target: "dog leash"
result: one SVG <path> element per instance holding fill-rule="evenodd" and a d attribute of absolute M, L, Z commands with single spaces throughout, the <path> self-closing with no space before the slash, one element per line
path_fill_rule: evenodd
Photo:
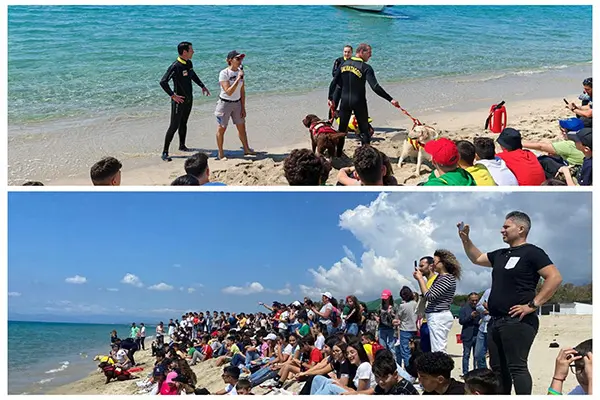
<path fill-rule="evenodd" d="M 398 108 L 407 116 L 413 121 L 413 128 L 416 126 L 420 126 L 424 125 L 421 121 L 411 116 L 404 108 L 399 105 L 398 105 L 397 109 Z"/>

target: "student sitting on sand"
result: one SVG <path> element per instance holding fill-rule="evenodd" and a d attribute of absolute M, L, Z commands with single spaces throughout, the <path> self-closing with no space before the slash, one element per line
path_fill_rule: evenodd
<path fill-rule="evenodd" d="M 465 395 L 495 395 L 499 393 L 500 384 L 498 376 L 492 370 L 485 368 L 478 368 L 470 371 L 464 375 L 465 385 Z"/>
<path fill-rule="evenodd" d="M 188 174 L 189 175 L 184 175 L 180 176 L 171 182 L 170 186 L 200 186 L 200 183 L 197 178 L 193 176 Z"/>
<path fill-rule="evenodd" d="M 475 148 L 475 165 L 482 165 L 486 167 L 495 183 L 499 186 L 518 186 L 518 182 L 515 176 L 502 159 L 496 156 L 494 140 L 492 138 L 484 137 L 479 137 L 474 139 L 473 143 Z"/>
<path fill-rule="evenodd" d="M 452 395 L 465 395 L 464 383 L 457 381 L 451 377 L 451 373 L 454 368 L 454 361 L 450 356 L 442 352 L 431 352 L 429 353 L 423 353 L 416 361 L 416 367 L 418 374 L 419 382 L 423 388 L 425 394 Z"/>
<path fill-rule="evenodd" d="M 234 355 L 241 353 L 240 349 L 236 343 L 233 336 L 228 336 L 225 340 L 225 347 L 227 350 L 226 354 L 217 358 L 216 362 L 216 366 L 219 367 L 225 364 L 230 362 Z"/>
<path fill-rule="evenodd" d="M 559 170 L 563 175 L 568 186 L 592 186 L 592 128 L 584 128 L 575 133 L 571 133 L 567 135 L 568 139 L 574 142 L 577 149 L 581 151 L 585 157 L 581 168 L 577 174 L 576 181 L 574 181 L 568 166 L 562 167 Z"/>
<path fill-rule="evenodd" d="M 90 172 L 91 179 L 94 186 L 120 186 L 121 182 L 121 171 L 122 165 L 115 157 L 106 157 L 92 165 Z"/>
<path fill-rule="evenodd" d="M 578 106 L 573 103 L 568 104 L 566 108 L 570 109 L 575 115 L 583 121 L 586 127 L 592 127 L 593 110 L 592 95 L 592 77 L 585 79 L 582 84 L 585 93 L 588 97 L 580 97 L 582 100 L 582 105 Z"/>
<path fill-rule="evenodd" d="M 389 157 L 382 152 L 369 145 L 362 145 L 356 149 L 353 158 L 354 167 L 341 168 L 338 174 L 338 185 L 343 186 L 394 186 L 398 185 L 396 178 L 393 175 L 393 170 Z"/>
<path fill-rule="evenodd" d="M 312 382 L 315 376 L 325 376 L 335 380 L 344 386 L 348 386 L 354 377 L 356 372 L 356 366 L 351 364 L 346 356 L 347 344 L 334 338 L 329 338 L 327 341 L 327 347 L 331 349 L 331 353 L 319 363 L 309 370 L 299 373 L 296 377 L 297 381 L 307 380 L 299 394 L 303 395 L 307 395 L 311 394 Z"/>
<path fill-rule="evenodd" d="M 446 138 L 441 138 L 436 140 L 432 140 L 426 143 L 425 150 L 431 157 L 431 161 L 435 169 L 431 173 L 428 179 L 422 186 L 476 186 L 476 183 L 471 174 L 458 166 L 460 158 L 456 144 L 452 141 Z"/>
<path fill-rule="evenodd" d="M 322 352 L 314 346 L 315 340 L 312 335 L 308 335 L 301 339 L 300 342 L 299 357 L 292 359 L 292 361 L 284 364 L 275 380 L 278 384 L 276 386 L 280 388 L 287 379 L 290 373 L 297 374 L 311 368 L 320 362 L 323 358 Z"/>
<path fill-rule="evenodd" d="M 232 395 L 237 395 L 236 386 L 239 380 L 240 372 L 239 368 L 231 366 L 223 368 L 223 373 L 221 376 L 226 386 L 224 389 L 218 391 L 213 395 L 223 395 L 227 394 Z"/>
<path fill-rule="evenodd" d="M 399 375 L 397 365 L 393 354 L 388 350 L 381 350 L 376 355 L 372 368 L 373 374 L 377 383 L 374 389 L 374 395 L 419 395 L 419 393 L 411 382 Z"/>
<path fill-rule="evenodd" d="M 239 379 L 237 383 L 235 388 L 238 395 L 254 395 L 251 391 L 252 387 L 250 381 L 247 379 Z"/>
<path fill-rule="evenodd" d="M 496 155 L 505 161 L 507 166 L 514 174 L 520 186 L 540 186 L 546 179 L 545 173 L 535 154 L 527 150 L 523 150 L 521 134 L 518 130 L 511 128 L 505 128 L 496 139 L 503 151 Z"/>
<path fill-rule="evenodd" d="M 573 374 L 578 381 L 579 385 L 572 390 L 568 395 L 592 395 L 592 380 L 593 376 L 592 361 L 592 339 L 589 339 L 572 348 L 561 349 L 556 359 L 554 372 L 550 386 L 548 389 L 548 395 L 561 395 L 563 390 L 563 385 L 569 375 L 569 371 Z"/>
<path fill-rule="evenodd" d="M 198 180 L 200 185 L 225 186 L 223 183 L 215 182 L 210 182 L 210 170 L 208 166 L 208 156 L 204 153 L 199 152 L 193 155 L 186 160 L 184 166 L 186 174 L 194 176 Z M 204 330 L 206 327 L 206 320 L 198 324 L 201 325 L 201 330 Z M 210 315 L 207 311 L 207 317 Z"/>
<path fill-rule="evenodd" d="M 492 176 L 485 165 L 481 164 L 474 164 L 476 153 L 474 144 L 466 140 L 459 140 L 455 142 L 459 153 L 460 158 L 458 163 L 459 167 L 469 172 L 474 179 L 477 186 L 497 186 Z"/>
<path fill-rule="evenodd" d="M 552 156 L 559 156 L 570 165 L 582 165 L 584 158 L 583 153 L 575 146 L 574 142 L 567 138 L 567 134 L 576 132 L 584 128 L 583 122 L 577 118 L 572 118 L 559 121 L 559 128 L 564 139 L 550 143 L 544 142 L 534 142 L 524 141 L 522 144 L 523 148 L 543 152 Z"/>
<path fill-rule="evenodd" d="M 348 392 L 352 392 L 352 394 L 372 394 L 376 385 L 375 377 L 372 372 L 372 368 L 367 355 L 362 344 L 357 338 L 353 338 L 348 344 L 347 351 L 347 357 L 350 363 L 357 367 L 356 373 L 353 380 L 347 385 L 343 385 L 331 379 L 326 378 L 322 376 L 316 376 L 313 380 L 311 394 L 320 395 L 336 395 Z"/>
<path fill-rule="evenodd" d="M 284 174 L 290 186 L 316 186 L 325 185 L 332 167 L 330 163 L 322 156 L 318 156 L 309 149 L 294 149 L 284 161 Z"/>

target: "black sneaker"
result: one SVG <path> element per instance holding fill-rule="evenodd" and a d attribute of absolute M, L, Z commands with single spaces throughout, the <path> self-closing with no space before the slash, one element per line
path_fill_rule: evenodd
<path fill-rule="evenodd" d="M 162 152 L 161 160 L 169 162 L 173 160 L 171 159 L 173 158 L 169 157 L 168 153 L 164 152 L 163 154 Z"/>
<path fill-rule="evenodd" d="M 191 150 L 184 145 L 183 145 L 179 147 L 179 151 L 190 152 Z"/>

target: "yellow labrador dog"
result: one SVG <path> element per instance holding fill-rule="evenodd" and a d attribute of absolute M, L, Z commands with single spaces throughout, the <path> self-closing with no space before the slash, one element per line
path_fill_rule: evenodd
<path fill-rule="evenodd" d="M 419 176 L 424 155 L 430 161 L 430 156 L 425 152 L 424 148 L 425 144 L 431 140 L 434 140 L 438 138 L 438 133 L 434 128 L 424 125 L 418 125 L 413 127 L 409 133 L 406 142 L 404 143 L 401 155 L 398 161 L 398 166 L 401 167 L 405 159 L 410 156 L 417 156 L 416 171 L 417 176 Z"/>

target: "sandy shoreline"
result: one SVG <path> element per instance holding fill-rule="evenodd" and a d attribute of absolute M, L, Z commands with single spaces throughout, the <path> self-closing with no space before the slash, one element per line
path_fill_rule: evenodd
<path fill-rule="evenodd" d="M 592 337 L 592 316 L 564 315 L 566 316 L 544 316 L 540 318 L 540 327 L 529 356 L 529 367 L 533 380 L 533 395 L 545 395 L 553 374 L 555 360 L 561 347 L 574 346 Z M 87 377 L 78 381 L 51 390 L 48 394 L 62 394 L 131 395 L 137 392 L 136 380 L 121 382 L 114 381 L 105 386 L 103 375 L 95 371 Z M 224 385 L 220 376 L 222 369 L 216 367 L 214 359 L 192 367 L 198 378 L 198 387 L 204 387 L 213 393 L 221 389 Z M 462 346 L 456 343 L 455 337 L 460 331 L 460 326 L 456 320 L 450 334 L 448 351 L 454 358 L 455 366 L 453 377 L 458 379 L 461 374 L 462 358 Z M 142 377 L 151 371 L 153 363 L 150 350 L 136 353 L 136 361 L 143 363 L 144 372 L 137 374 Z M 570 374 L 564 385 L 564 393 L 572 390 L 577 384 L 575 377 Z M 560 348 L 548 348 L 549 344 L 555 340 L 560 344 Z M 294 384 L 288 389 L 295 392 L 299 391 L 300 384 Z M 256 388 L 252 390 L 256 394 L 263 394 L 266 389 Z M 94 364 L 90 361 L 90 369 L 94 368 Z"/>
<path fill-rule="evenodd" d="M 231 185 L 256 186 L 288 186 L 283 173 L 283 161 L 289 152 L 296 148 L 309 148 L 310 144 L 308 137 L 303 141 L 277 148 L 272 148 L 257 157 L 242 157 L 241 150 L 224 162 L 215 158 L 214 152 L 210 153 L 209 167 L 211 171 L 211 179 Z M 508 105 L 509 125 L 520 130 L 524 138 L 530 141 L 547 141 L 562 140 L 558 126 L 558 119 L 572 116 L 558 98 L 513 102 Z M 415 185 L 427 178 L 428 167 L 424 166 L 420 177 L 415 176 L 414 159 L 400 168 L 396 166 L 408 130 L 412 125 L 408 118 L 392 109 L 395 114 L 385 126 L 375 124 L 376 132 L 374 136 L 373 145 L 389 156 L 393 162 L 394 174 L 400 184 Z M 470 140 L 478 136 L 497 137 L 491 132 L 484 133 L 483 125 L 489 109 L 485 107 L 470 112 L 441 112 L 436 114 L 416 115 L 421 121 L 438 129 L 445 138 Z M 122 185 L 168 185 L 176 177 L 184 174 L 185 156 L 179 154 L 171 163 L 164 163 L 156 157 L 156 161 L 150 165 L 129 170 L 125 168 L 123 172 Z M 52 185 L 89 185 L 89 176 L 80 176 L 75 178 L 61 179 L 51 182 Z M 338 168 L 349 165 L 340 160 L 334 160 L 334 167 L 327 182 L 332 185 L 336 184 Z M 355 149 L 359 144 L 351 133 L 345 145 L 345 153 L 351 157 Z M 576 98 L 576 94 L 569 97 Z"/>
<path fill-rule="evenodd" d="M 168 103 L 159 113 L 141 109 L 138 115 L 100 116 L 92 120 L 78 121 L 74 120 L 23 127 L 9 126 L 9 185 L 18 185 L 27 180 L 38 180 L 47 185 L 89 185 L 89 167 L 106 154 L 115 156 L 124 164 L 122 185 L 168 185 L 176 177 L 183 174 L 183 161 L 188 154 L 176 152 L 177 137 L 171 145 L 172 163 L 163 163 L 159 156 L 168 118 Z M 575 102 L 583 78 L 591 75 L 591 64 L 524 76 L 520 75 L 448 77 L 385 85 L 386 90 L 400 101 L 406 109 L 423 122 L 437 127 L 447 136 L 453 138 L 471 138 L 482 133 L 489 106 L 501 100 L 507 101 L 509 125 L 520 129 L 528 140 L 559 138 L 556 119 L 571 116 L 562 103 L 563 96 Z M 247 123 L 251 147 L 263 153 L 256 160 L 242 159 L 240 145 L 235 129 L 231 126 L 224 139 L 228 161 L 216 161 L 214 108 L 215 96 L 208 100 L 197 95 L 188 130 L 188 145 L 213 156 L 208 163 L 214 179 L 230 185 L 287 185 L 282 170 L 282 161 L 292 148 L 309 147 L 308 133 L 300 122 L 306 114 L 314 113 L 324 117 L 326 113 L 325 89 L 308 93 L 249 95 Z M 412 124 L 409 119 L 384 101 L 369 92 L 369 108 L 376 132 L 374 144 L 394 160 L 399 156 L 402 139 Z M 421 179 L 410 178 L 411 163 L 394 172 L 400 183 L 417 184 Z M 347 141 L 345 151 L 350 157 L 356 145 L 352 139 Z M 332 171 L 328 183 L 334 183 L 336 172 Z"/>

